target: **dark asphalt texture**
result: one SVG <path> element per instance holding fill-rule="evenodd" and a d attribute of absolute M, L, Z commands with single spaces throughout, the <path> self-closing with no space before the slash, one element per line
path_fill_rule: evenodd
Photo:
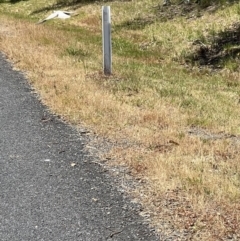
<path fill-rule="evenodd" d="M 138 208 L 119 192 L 113 179 L 100 165 L 93 163 L 84 147 L 86 143 L 86 137 L 80 135 L 75 128 L 68 125 L 52 114 L 40 102 L 21 73 L 13 70 L 9 64 L 0 53 L 0 241 L 63 241 L 88 240 L 92 241 L 103 240 L 137 240 L 154 241 L 159 239 L 138 214 Z"/>

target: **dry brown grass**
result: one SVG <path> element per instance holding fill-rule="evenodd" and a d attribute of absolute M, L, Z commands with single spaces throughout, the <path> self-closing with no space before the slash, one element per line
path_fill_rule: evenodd
<path fill-rule="evenodd" d="M 218 15 L 209 15 L 191 22 L 187 20 L 181 19 L 161 23 L 155 22 L 143 30 L 122 30 L 119 35 L 117 26 L 136 17 L 145 16 L 146 12 L 139 11 L 147 2 L 133 1 L 124 3 L 113 2 L 112 6 L 123 10 L 115 13 L 113 7 L 114 28 L 113 37 L 116 50 L 114 54 L 114 75 L 107 77 L 102 75 L 100 31 L 101 19 L 98 11 L 99 5 L 88 5 L 79 9 L 79 17 L 71 20 L 69 26 L 65 22 L 43 25 L 35 25 L 27 20 L 17 20 L 7 16 L 1 16 L 0 41 L 0 48 L 16 66 L 27 74 L 32 85 L 40 95 L 43 102 L 53 111 L 76 125 L 83 124 L 94 130 L 98 134 L 120 142 L 126 140 L 134 145 L 123 146 L 117 145 L 106 155 L 111 158 L 111 165 L 126 165 L 130 168 L 132 175 L 141 180 L 142 185 L 130 192 L 143 204 L 145 212 L 150 214 L 152 223 L 167 237 L 171 236 L 177 240 L 215 240 L 240 239 L 239 226 L 240 211 L 239 202 L 240 198 L 239 127 L 239 86 L 228 88 L 228 82 L 238 82 L 239 72 L 232 73 L 226 70 L 221 73 L 202 72 L 197 69 L 187 70 L 172 61 L 180 58 L 180 52 L 189 49 L 189 39 L 198 38 L 209 23 L 209 29 L 216 31 L 223 25 L 212 26 L 211 19 L 224 19 L 228 13 L 219 11 Z M 224 22 L 225 25 L 237 18 L 235 14 L 231 14 L 231 19 Z M 136 10 L 132 16 L 127 15 L 131 6 Z M 124 52 L 124 48 L 129 48 L 130 54 Z M 80 31 L 67 31 L 74 27 Z M 90 17 L 85 13 L 91 9 Z M 43 17 L 41 12 L 37 18 Z M 153 55 L 156 51 L 160 55 Z"/>

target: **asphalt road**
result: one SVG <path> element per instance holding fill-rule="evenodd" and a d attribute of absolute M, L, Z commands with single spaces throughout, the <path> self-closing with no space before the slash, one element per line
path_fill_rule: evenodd
<path fill-rule="evenodd" d="M 103 240 L 136 240 L 153 241 L 159 239 L 139 215 L 136 207 L 117 190 L 115 182 L 98 164 L 92 162 L 84 147 L 86 143 L 86 137 L 82 136 L 72 127 L 64 123 L 58 118 L 50 113 L 40 102 L 27 83 L 22 74 L 12 69 L 9 63 L 5 61 L 0 53 L 0 241 L 63 241 L 88 240 L 92 241 Z"/>

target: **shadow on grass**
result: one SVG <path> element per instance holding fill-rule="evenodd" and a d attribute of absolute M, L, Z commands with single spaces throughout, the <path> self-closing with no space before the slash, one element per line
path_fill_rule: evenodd
<path fill-rule="evenodd" d="M 34 12 L 31 13 L 34 14 L 40 13 L 46 11 L 54 10 L 58 8 L 71 7 L 74 9 L 78 8 L 85 5 L 90 4 L 96 3 L 96 0 L 57 0 L 56 3 L 50 6 L 44 7 L 34 11 Z M 103 0 L 99 0 L 98 3 L 99 4 L 106 2 Z M 118 1 L 124 2 L 130 1 L 132 0 L 120 0 Z M 109 2 L 113 1 L 117 1 L 118 0 L 109 0 Z"/>
<path fill-rule="evenodd" d="M 239 69 L 240 57 L 240 23 L 235 23 L 230 27 L 220 32 L 210 36 L 207 39 L 205 44 L 197 39 L 194 43 L 195 47 L 194 47 L 192 52 L 186 56 L 186 62 L 190 62 L 194 65 L 196 64 L 202 66 L 208 66 L 212 68 L 223 68 L 225 67 L 231 70 L 235 71 Z"/>
<path fill-rule="evenodd" d="M 147 17 L 143 18 L 137 17 L 139 18 L 135 18 L 132 20 L 125 21 L 118 25 L 114 25 L 114 29 L 117 30 L 121 29 L 134 30 L 139 30 L 143 29 L 147 26 L 153 24 L 155 20 L 153 17 Z"/>
<path fill-rule="evenodd" d="M 169 0 L 169 4 L 163 5 L 165 4 L 160 3 L 156 5 L 151 7 L 151 15 L 126 21 L 114 26 L 115 29 L 139 30 L 143 29 L 147 26 L 152 24 L 155 22 L 165 22 L 178 17 L 195 18 L 201 17 L 203 15 L 207 12 L 210 13 L 217 11 L 220 6 L 226 2 L 230 5 L 239 2 L 239 0 L 191 0 L 187 3 L 186 1 L 182 0 Z"/>
<path fill-rule="evenodd" d="M 13 4 L 17 3 L 21 1 L 29 1 L 27 0 L 0 0 L 0 3 L 9 3 Z"/>
<path fill-rule="evenodd" d="M 239 2 L 239 0 L 188 0 L 190 1 L 184 0 L 167 0 L 167 4 L 157 4 L 159 5 L 153 7 L 153 12 L 157 19 L 162 22 L 178 17 L 195 18 L 196 18 L 200 17 L 206 13 L 206 12 L 211 13 L 215 12 L 219 8 L 224 6 L 228 6 Z"/>

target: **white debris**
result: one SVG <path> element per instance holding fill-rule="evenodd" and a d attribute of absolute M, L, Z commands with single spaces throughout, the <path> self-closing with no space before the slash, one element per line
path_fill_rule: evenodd
<path fill-rule="evenodd" d="M 37 24 L 40 24 L 45 22 L 51 19 L 57 18 L 64 19 L 70 18 L 74 13 L 75 12 L 63 11 L 58 10 L 56 11 L 55 11 L 47 17 L 44 19 L 39 21 Z"/>

